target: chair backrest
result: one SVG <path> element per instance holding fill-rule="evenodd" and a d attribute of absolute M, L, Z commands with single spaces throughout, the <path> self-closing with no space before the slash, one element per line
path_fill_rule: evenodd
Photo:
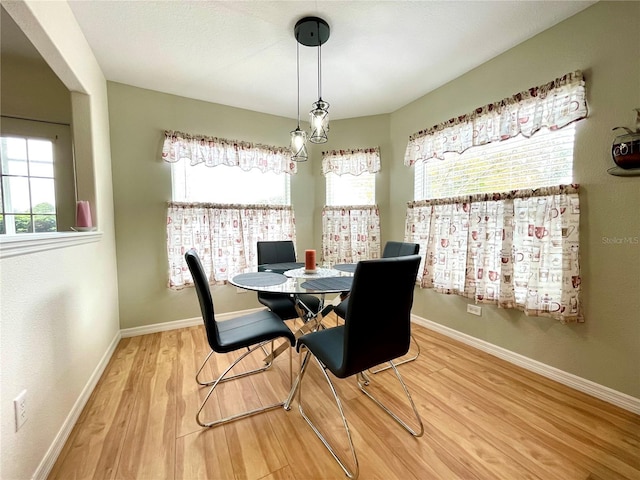
<path fill-rule="evenodd" d="M 257 257 L 258 265 L 277 263 L 296 262 L 296 256 L 293 241 L 286 240 L 284 241 L 261 241 L 257 242 Z"/>
<path fill-rule="evenodd" d="M 399 357 L 407 353 L 409 349 L 411 331 L 410 324 L 410 314 L 413 302 L 414 288 L 421 257 L 417 255 L 359 261 L 355 271 L 345 321 L 344 352 L 343 361 L 339 377 L 345 377 Z"/>
<path fill-rule="evenodd" d="M 382 255 L 382 258 L 387 258 L 404 256 L 411 255 L 418 255 L 420 246 L 416 243 L 412 243 L 392 241 L 388 241 L 385 245 Z"/>
<path fill-rule="evenodd" d="M 195 249 L 191 249 L 185 253 L 185 259 L 192 276 L 199 301 L 203 320 L 209 345 L 215 351 L 219 351 L 218 347 L 220 344 L 218 333 L 218 329 L 215 317 L 213 302 L 208 280 L 199 257 Z"/>

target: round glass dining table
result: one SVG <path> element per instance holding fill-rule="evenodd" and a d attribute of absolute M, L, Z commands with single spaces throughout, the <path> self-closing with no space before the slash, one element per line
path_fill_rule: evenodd
<path fill-rule="evenodd" d="M 230 284 L 243 289 L 261 292 L 278 293 L 295 295 L 300 294 L 309 294 L 323 296 L 330 293 L 341 293 L 350 290 L 353 277 L 353 273 L 330 268 L 317 268 L 314 273 L 307 273 L 303 267 L 295 268 L 278 273 L 277 269 L 270 269 L 268 264 L 260 266 L 261 271 L 238 274 L 231 279 Z"/>

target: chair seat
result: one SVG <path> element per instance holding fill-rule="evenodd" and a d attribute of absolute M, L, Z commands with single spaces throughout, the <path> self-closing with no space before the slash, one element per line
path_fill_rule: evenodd
<path fill-rule="evenodd" d="M 309 294 L 299 294 L 298 296 L 299 300 L 305 304 L 308 308 L 317 313 L 320 308 L 321 302 L 319 298 L 313 295 Z"/>
<path fill-rule="evenodd" d="M 371 356 L 361 355 L 350 363 L 346 364 L 344 361 L 345 325 L 339 326 L 306 334 L 299 338 L 296 348 L 299 352 L 301 345 L 306 346 L 337 378 L 345 378 L 401 356 L 407 353 L 409 346 L 409 338 L 401 344 L 391 346 L 385 345 L 384 336 L 373 327 L 359 338 L 364 348 Z"/>
<path fill-rule="evenodd" d="M 284 294 L 259 292 L 258 299 L 260 303 L 268 308 L 279 316 L 283 320 L 298 318 L 298 314 L 295 308 L 294 300 L 288 295 Z M 298 296 L 302 302 L 314 312 L 318 311 L 320 307 L 320 299 L 310 294 L 302 294 Z"/>
<path fill-rule="evenodd" d="M 341 373 L 340 368 L 343 362 L 345 325 L 309 333 L 304 335 L 298 340 L 297 349 L 299 351 L 301 345 L 305 345 L 325 366 L 339 378 L 345 378 Z"/>
<path fill-rule="evenodd" d="M 272 339 L 279 337 L 284 337 L 288 339 L 292 345 L 295 343 L 295 337 L 293 333 L 286 324 L 284 324 L 279 316 L 268 310 L 265 310 L 248 314 L 239 317 L 224 321 L 218 322 L 219 345 L 215 348 L 218 353 L 226 353 L 230 352 Z"/>
<path fill-rule="evenodd" d="M 348 308 L 349 299 L 348 297 L 344 299 L 344 300 L 334 307 L 334 310 L 339 317 L 343 319 L 347 318 L 346 317 L 346 313 Z"/>

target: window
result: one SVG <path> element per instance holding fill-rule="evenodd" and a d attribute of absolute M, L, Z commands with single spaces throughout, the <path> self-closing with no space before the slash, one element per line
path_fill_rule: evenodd
<path fill-rule="evenodd" d="M 286 205 L 290 204 L 290 175 L 285 173 L 263 172 L 255 168 L 247 171 L 235 166 L 220 165 L 215 167 L 209 167 L 202 163 L 197 165 L 191 165 L 186 161 L 171 163 L 172 175 L 172 197 L 174 202 L 205 202 L 231 204 L 245 204 Z"/>
<path fill-rule="evenodd" d="M 167 214 L 167 243 L 169 274 L 168 287 L 178 289 L 194 284 L 184 260 L 184 252 L 191 248 L 196 248 L 210 282 L 223 283 L 237 274 L 257 267 L 257 241 L 292 240 L 295 244 L 295 218 L 290 199 L 290 175 L 296 173 L 296 163 L 291 161 L 289 149 L 234 140 L 166 131 L 162 154 L 163 159 L 171 164 L 172 178 L 172 202 L 169 202 Z"/>
<path fill-rule="evenodd" d="M 379 146 L 364 148 L 323 152 L 322 171 L 326 178 L 326 204 L 322 212 L 322 259 L 324 263 L 334 264 L 341 263 L 355 263 L 361 260 L 380 257 L 380 227 L 379 210 L 375 202 L 375 174 L 380 171 L 381 166 Z"/>
<path fill-rule="evenodd" d="M 492 303 L 504 308 L 517 308 L 529 315 L 553 317 L 563 323 L 584 321 L 580 298 L 579 233 L 580 214 L 579 185 L 572 185 L 573 147 L 576 122 L 588 116 L 583 74 L 577 70 L 540 86 L 534 87 L 411 135 L 405 153 L 405 166 L 415 166 L 414 200 L 407 207 L 405 240 L 419 243 L 424 262 L 418 276 L 421 286 L 443 293 L 462 295 L 481 303 Z"/>
<path fill-rule="evenodd" d="M 0 233 L 5 234 L 51 232 L 57 231 L 56 199 L 54 173 L 54 150 L 52 140 L 24 137 L 2 136 L 0 142 L 0 173 L 1 177 L 0 188 L 0 194 L 2 199 L 0 214 Z"/>
<path fill-rule="evenodd" d="M 331 206 L 368 205 L 375 205 L 375 173 L 364 172 L 359 175 L 346 174 L 340 175 L 332 172 L 326 173 L 326 205 Z"/>
<path fill-rule="evenodd" d="M 163 159 L 172 164 L 172 197 L 174 202 L 206 202 L 226 204 L 259 204 L 286 205 L 290 204 L 290 174 L 296 174 L 296 164 L 290 160 L 290 151 L 284 148 L 252 143 L 245 141 L 190 134 L 174 131 L 165 131 L 162 155 Z"/>
<path fill-rule="evenodd" d="M 558 130 L 542 129 L 529 138 L 520 135 L 504 140 L 470 148 L 461 154 L 454 152 L 446 152 L 443 160 L 435 158 L 419 162 L 415 165 L 414 200 L 434 199 L 486 193 L 503 192 L 520 189 L 535 188 L 572 183 L 573 157 L 573 150 L 575 131 L 575 123 Z"/>

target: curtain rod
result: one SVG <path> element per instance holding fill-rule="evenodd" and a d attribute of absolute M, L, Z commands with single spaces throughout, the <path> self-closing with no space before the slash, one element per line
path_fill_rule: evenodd
<path fill-rule="evenodd" d="M 43 123 L 53 124 L 57 125 L 70 126 L 70 123 L 56 122 L 41 120 L 23 117 L 14 116 L 6 115 L 0 115 L 1 118 L 6 118 L 19 120 L 23 120 L 36 122 Z"/>

